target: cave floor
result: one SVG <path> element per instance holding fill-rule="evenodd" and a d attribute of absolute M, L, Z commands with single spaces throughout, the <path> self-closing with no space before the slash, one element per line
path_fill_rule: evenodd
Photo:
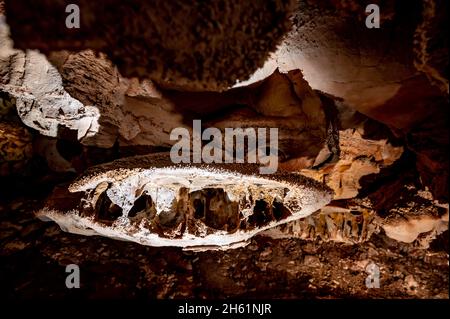
<path fill-rule="evenodd" d="M 145 298 L 149 299 L 182 298 L 289 298 L 293 299 L 318 298 L 448 298 L 449 274 L 447 232 L 427 250 L 394 241 L 381 234 L 375 235 L 368 242 L 356 245 L 350 245 L 333 242 L 305 241 L 298 239 L 275 240 L 260 236 L 253 239 L 248 246 L 228 251 L 193 252 L 171 247 L 157 248 L 99 237 L 84 237 L 63 232 L 56 224 L 43 222 L 35 218 L 33 214 L 41 199 L 17 198 L 0 204 L 0 296 L 8 298 Z M 69 264 L 76 264 L 80 266 L 81 289 L 68 289 L 65 285 L 66 276 L 65 267 Z M 380 288 L 367 288 L 365 282 L 368 275 L 365 267 L 372 261 L 380 268 Z"/>

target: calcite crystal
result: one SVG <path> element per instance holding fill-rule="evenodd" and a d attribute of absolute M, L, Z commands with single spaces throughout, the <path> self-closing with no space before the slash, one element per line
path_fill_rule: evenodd
<path fill-rule="evenodd" d="M 303 218 L 276 227 L 265 231 L 262 235 L 278 239 L 283 238 L 300 238 L 306 240 L 317 241 L 315 240 L 341 242 L 349 244 L 355 244 L 364 242 L 369 240 L 373 234 L 378 232 L 380 227 L 380 222 L 377 218 L 375 211 L 358 206 L 348 207 L 343 207 L 327 205 L 315 213 Z"/>
<path fill-rule="evenodd" d="M 244 165 L 230 164 L 209 166 L 202 164 L 183 166 L 172 164 L 164 152 L 147 156 L 138 156 L 119 160 L 89 169 L 85 174 L 69 186 L 56 189 L 44 208 L 36 214 L 42 219 L 54 220 L 66 231 L 86 235 L 101 235 L 113 238 L 137 242 L 141 244 L 153 246 L 178 246 L 186 248 L 213 249 L 234 247 L 245 244 L 247 240 L 259 232 L 308 215 L 325 205 L 331 200 L 331 191 L 325 186 L 298 174 L 280 172 L 262 177 L 257 174 L 259 166 L 248 164 Z"/>

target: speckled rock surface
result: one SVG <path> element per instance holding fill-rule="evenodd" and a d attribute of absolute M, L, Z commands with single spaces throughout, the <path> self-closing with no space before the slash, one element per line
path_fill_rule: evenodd
<path fill-rule="evenodd" d="M 85 235 L 100 235 L 139 243 L 152 246 L 175 246 L 198 250 L 221 249 L 246 245 L 249 239 L 258 233 L 284 223 L 307 216 L 330 202 L 333 192 L 325 186 L 299 174 L 280 172 L 269 175 L 259 175 L 256 164 L 208 164 L 176 165 L 171 162 L 169 155 L 163 153 L 122 159 L 111 163 L 92 168 L 70 185 L 57 187 L 37 216 L 43 220 L 51 220 L 57 222 L 64 231 Z"/>
<path fill-rule="evenodd" d="M 187 1 L 170 1 L 160 0 L 151 2 L 140 0 L 127 1 L 111 0 L 100 2 L 84 0 L 77 2 L 80 9 L 80 28 L 68 29 L 64 26 L 66 2 L 60 0 L 30 1 L 6 1 L 6 10 L 12 30 L 15 46 L 20 49 L 31 48 L 46 53 L 53 51 L 66 50 L 77 51 L 89 48 L 106 53 L 118 67 L 122 75 L 128 77 L 137 76 L 141 78 L 149 78 L 173 87 L 182 87 L 197 90 L 220 90 L 228 88 L 238 80 L 244 80 L 259 67 L 263 64 L 269 53 L 275 50 L 282 37 L 291 27 L 290 16 L 292 12 L 294 0 L 246 1 L 233 0 L 229 1 L 207 2 L 193 0 Z M 62 19 L 51 19 L 59 15 Z"/>
<path fill-rule="evenodd" d="M 0 295 L 5 298 L 124 298 L 128 299 L 147 298 L 274 298 L 448 298 L 448 233 L 442 237 L 438 247 L 427 251 L 409 244 L 402 244 L 382 236 L 373 236 L 369 242 L 351 246 L 340 243 L 289 239 L 275 240 L 262 237 L 254 238 L 247 247 L 217 252 L 184 252 L 178 248 L 156 248 L 99 237 L 88 238 L 62 232 L 57 225 L 36 220 L 30 213 L 38 203 L 24 198 L 19 198 L 8 203 L 2 203 L 0 213 L 1 240 L 0 259 Z M 67 289 L 64 284 L 67 274 L 64 267 L 69 264 L 76 264 L 80 267 L 81 289 Z M 380 281 L 381 289 L 368 289 L 365 285 L 367 265 L 371 262 L 377 263 L 381 272 Z"/>

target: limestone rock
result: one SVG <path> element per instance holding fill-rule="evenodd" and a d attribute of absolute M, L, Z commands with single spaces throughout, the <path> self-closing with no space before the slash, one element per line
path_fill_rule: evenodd
<path fill-rule="evenodd" d="M 418 190 L 413 184 L 407 184 L 395 197 L 392 202 L 379 204 L 373 196 L 349 200 L 334 201 L 311 215 L 264 231 L 261 235 L 277 239 L 284 238 L 298 238 L 311 241 L 319 240 L 323 242 L 331 241 L 349 244 L 356 244 L 371 240 L 372 235 L 381 233 L 390 238 L 403 243 L 410 243 L 415 247 L 421 249 L 428 249 L 433 241 L 448 230 L 448 204 L 441 204 L 433 198 L 432 194 L 427 190 Z M 388 208 L 386 212 L 378 210 L 380 206 Z"/>
<path fill-rule="evenodd" d="M 168 138 L 173 127 L 184 127 L 182 114 L 175 111 L 172 103 L 161 96 L 151 82 L 130 80 L 121 77 L 114 66 L 102 55 L 97 56 L 91 51 L 84 51 L 76 54 L 65 52 L 55 52 L 50 55 L 53 64 L 49 63 L 45 56 L 35 51 L 24 52 L 12 49 L 6 24 L 0 21 L 0 42 L 4 43 L 0 48 L 0 92 L 9 98 L 1 98 L 2 113 L 7 111 L 6 106 L 11 106 L 10 99 L 14 99 L 17 112 L 24 124 L 36 130 L 41 134 L 50 137 L 60 137 L 78 139 L 85 145 L 106 148 L 110 148 L 118 141 L 120 146 L 137 145 L 168 147 L 175 143 Z"/>
<path fill-rule="evenodd" d="M 360 181 L 363 176 L 379 173 L 382 168 L 390 166 L 400 158 L 404 150 L 403 146 L 392 144 L 394 139 L 386 127 L 340 104 L 334 111 L 335 123 L 328 133 L 328 137 L 333 139 L 331 143 L 325 144 L 314 161 L 315 165 L 311 167 L 307 167 L 296 161 L 289 161 L 280 165 L 283 170 L 298 171 L 305 175 L 327 184 L 335 192 L 334 200 L 356 198 L 361 188 Z"/>
<path fill-rule="evenodd" d="M 64 128 L 76 131 L 77 138 L 81 139 L 92 135 L 98 130 L 98 109 L 90 105 L 84 105 L 79 101 L 73 98 L 64 90 L 61 77 L 56 69 L 46 60 L 45 56 L 35 51 L 24 52 L 12 49 L 8 36 L 8 29 L 1 16 L 0 19 L 0 91 L 6 92 L 15 101 L 18 114 L 22 121 L 28 126 L 35 129 L 44 135 L 56 137 L 59 131 Z"/>
<path fill-rule="evenodd" d="M 401 2 L 393 0 L 381 1 L 381 29 L 368 29 L 365 25 L 365 7 L 370 1 L 306 1 L 300 1 L 294 19 L 294 28 L 285 38 L 275 53 L 272 54 L 263 67 L 254 73 L 250 80 L 238 85 L 247 85 L 262 80 L 271 74 L 277 68 L 283 73 L 300 68 L 305 78 L 313 88 L 342 99 L 344 103 L 364 114 L 391 127 L 407 131 L 437 111 L 436 100 L 446 101 L 448 97 L 448 82 L 445 75 L 448 69 L 448 39 L 445 23 L 448 19 L 448 2 L 439 0 Z"/>
<path fill-rule="evenodd" d="M 129 77 L 149 78 L 176 87 L 205 90 L 219 90 L 228 88 L 238 80 L 244 80 L 259 67 L 261 67 L 270 52 L 274 51 L 281 38 L 291 27 L 290 17 L 295 0 L 273 0 L 260 2 L 235 0 L 220 2 L 189 1 L 179 0 L 173 1 L 159 0 L 150 2 L 143 0 L 122 1 L 110 0 L 101 2 L 82 0 L 77 2 L 80 9 L 80 28 L 67 29 L 65 24 L 67 2 L 59 0 L 47 0 L 38 2 L 25 0 L 17 1 L 6 1 L 6 12 L 16 47 L 22 49 L 37 49 L 47 54 L 53 51 L 65 50 L 78 51 L 89 49 L 105 53 L 118 66 L 122 76 Z M 55 15 L 62 18 L 54 19 Z"/>
<path fill-rule="evenodd" d="M 32 155 L 32 138 L 30 133 L 24 127 L 17 123 L 11 122 L 0 122 L 0 176 L 8 175 L 10 174 L 19 172 L 31 157 Z"/>
<path fill-rule="evenodd" d="M 379 232 L 379 222 L 375 212 L 372 210 L 360 207 L 361 206 L 339 207 L 331 204 L 322 208 L 316 212 L 306 217 L 275 227 L 264 232 L 261 235 L 273 238 L 298 238 L 313 241 L 319 240 L 341 242 L 349 244 L 356 244 L 370 240 L 372 234 Z"/>
<path fill-rule="evenodd" d="M 341 157 L 337 163 L 327 165 L 317 171 L 311 170 L 302 170 L 302 173 L 307 176 L 314 177 L 318 180 L 325 181 L 335 192 L 334 199 L 339 199 L 352 198 L 357 196 L 360 188 L 359 180 L 364 176 L 372 174 L 379 173 L 381 168 L 390 165 L 402 155 L 403 148 L 393 146 L 385 140 L 377 141 L 364 139 L 358 131 L 350 129 L 340 133 L 340 141 Z"/>
<path fill-rule="evenodd" d="M 72 95 L 87 105 L 94 105 L 98 108 L 100 115 L 98 132 L 94 135 L 84 139 L 82 144 L 106 148 L 112 147 L 118 140 L 119 146 L 139 145 L 169 147 L 175 142 L 169 140 L 171 130 L 176 127 L 187 127 L 183 122 L 183 114 L 178 112 L 173 103 L 164 97 L 151 81 L 139 81 L 135 79 L 128 79 L 121 77 L 113 64 L 103 55 L 97 56 L 91 51 L 85 51 L 75 54 L 67 54 L 63 57 L 64 53 L 54 53 L 49 57 L 53 60 L 58 61 L 57 65 L 64 82 L 65 89 Z"/>
<path fill-rule="evenodd" d="M 389 210 L 389 214 L 383 222 L 382 226 L 387 236 L 396 240 L 408 243 L 416 241 L 422 247 L 427 248 L 432 240 L 438 235 L 449 229 L 448 226 L 449 215 L 448 204 L 440 204 L 434 201 L 430 192 L 426 190 L 417 190 L 413 185 L 406 185 L 411 194 L 406 194 L 400 199 L 396 205 Z"/>
<path fill-rule="evenodd" d="M 207 118 L 211 119 L 205 123 L 205 127 L 217 127 L 223 131 L 227 128 L 278 128 L 278 154 L 280 162 L 296 161 L 296 164 L 300 162 L 306 167 L 311 167 L 320 150 L 327 144 L 327 121 L 322 103 L 317 93 L 312 90 L 303 78 L 299 69 L 286 74 L 282 74 L 276 71 L 269 77 L 256 86 L 240 89 L 248 91 L 247 97 L 241 101 L 244 106 L 227 109 L 214 113 Z M 297 165 L 297 170 L 301 169 Z"/>
<path fill-rule="evenodd" d="M 195 247 L 203 249 L 224 249 L 245 244 L 247 240 L 259 232 L 308 215 L 327 204 L 331 198 L 331 191 L 320 184 L 298 174 L 278 172 L 272 175 L 258 176 L 256 166 L 249 164 L 245 165 L 227 164 L 210 166 L 201 164 L 192 166 L 173 165 L 165 153 L 124 159 L 90 169 L 81 177 L 69 186 L 56 189 L 44 208 L 38 214 L 42 219 L 55 221 L 66 231 L 87 235 L 101 235 L 118 239 L 133 241 L 149 246 L 166 246 Z"/>

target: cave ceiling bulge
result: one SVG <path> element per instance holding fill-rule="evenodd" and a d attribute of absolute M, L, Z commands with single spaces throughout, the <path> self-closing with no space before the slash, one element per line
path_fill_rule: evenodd
<path fill-rule="evenodd" d="M 149 78 L 173 87 L 196 90 L 224 90 L 238 81 L 246 80 L 257 68 L 262 66 L 269 53 L 274 51 L 292 24 L 290 18 L 295 2 L 291 0 L 245 1 L 238 0 L 220 1 L 177 0 L 173 1 L 159 0 L 154 1 L 136 0 L 127 1 L 113 0 L 94 1 L 86 0 L 78 1 L 80 23 L 79 28 L 67 28 L 65 24 L 67 2 L 62 0 L 46 0 L 42 1 L 24 0 L 5 1 L 6 13 L 16 48 L 21 49 L 37 49 L 46 54 L 52 51 L 64 50 L 79 51 L 87 48 L 106 53 L 117 66 L 124 77 L 132 77 Z"/>

